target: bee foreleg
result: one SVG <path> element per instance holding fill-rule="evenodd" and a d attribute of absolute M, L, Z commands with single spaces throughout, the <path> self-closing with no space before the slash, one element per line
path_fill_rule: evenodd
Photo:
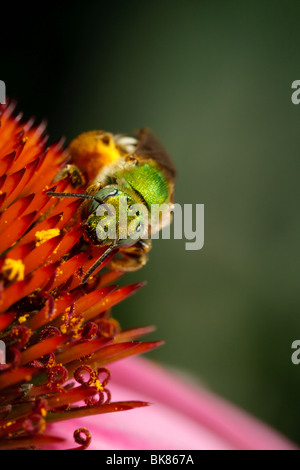
<path fill-rule="evenodd" d="M 85 184 L 85 179 L 81 171 L 76 165 L 72 164 L 67 164 L 66 166 L 59 171 L 54 180 L 54 182 L 58 181 L 67 177 L 71 177 L 71 183 L 74 188 L 77 188 Z"/>
<path fill-rule="evenodd" d="M 116 257 L 109 263 L 109 267 L 114 270 L 125 272 L 131 272 L 136 271 L 142 268 L 147 263 L 148 259 L 147 253 L 151 250 L 151 240 L 139 240 L 135 245 L 119 250 L 120 257 Z"/>

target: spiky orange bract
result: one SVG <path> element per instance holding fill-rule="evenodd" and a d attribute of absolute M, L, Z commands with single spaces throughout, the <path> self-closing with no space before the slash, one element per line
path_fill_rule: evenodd
<path fill-rule="evenodd" d="M 43 448 L 61 440 L 47 432 L 47 423 L 96 414 L 128 410 L 148 404 L 143 402 L 133 401 L 111 403 L 108 387 L 110 376 L 107 364 L 125 357 L 150 350 L 158 346 L 159 342 L 142 342 L 134 340 L 150 331 L 151 327 L 122 331 L 117 321 L 110 316 L 110 308 L 139 289 L 143 284 L 135 284 L 119 288 L 112 284 L 121 274 L 108 270 L 104 275 L 94 275 L 85 286 L 81 284 L 81 277 L 100 255 L 103 249 L 84 245 L 82 236 L 84 229 L 77 215 L 80 201 L 71 199 L 57 199 L 48 197 L 46 191 L 85 191 L 83 187 L 76 190 L 72 187 L 70 176 L 53 183 L 55 177 L 67 161 L 67 154 L 59 143 L 46 147 L 45 125 L 35 127 L 32 121 L 23 123 L 20 115 L 15 115 L 13 104 L 0 106 L 0 282 L 0 339 L 6 343 L 7 363 L 0 365 L 0 449 Z M 74 431 L 74 439 L 81 448 L 86 448 L 92 438 L 84 427 Z"/>

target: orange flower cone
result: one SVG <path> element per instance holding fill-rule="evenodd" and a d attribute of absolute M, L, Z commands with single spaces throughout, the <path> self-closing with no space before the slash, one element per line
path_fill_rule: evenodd
<path fill-rule="evenodd" d="M 46 147 L 45 125 L 34 126 L 33 121 L 23 122 L 21 115 L 15 115 L 14 103 L 0 106 L 0 290 L 0 338 L 6 345 L 6 363 L 0 365 L 0 449 L 41 448 L 60 442 L 62 438 L 49 433 L 46 425 L 75 417 L 129 410 L 147 405 L 147 402 L 136 401 L 112 402 L 108 387 L 110 374 L 106 366 L 117 360 L 148 351 L 159 346 L 161 342 L 141 342 L 136 339 L 152 330 L 152 326 L 122 331 L 117 321 L 110 316 L 110 308 L 143 287 L 143 282 L 119 288 L 113 284 L 120 276 L 119 272 L 107 270 L 103 275 L 102 268 L 111 260 L 107 258 L 85 285 L 81 284 L 82 276 L 103 252 L 103 248 L 88 246 L 82 242 L 83 228 L 76 216 L 81 202 L 75 199 L 57 199 L 46 195 L 47 191 L 66 192 L 84 192 L 84 187 L 74 189 L 68 176 L 54 183 L 55 177 L 68 161 L 68 155 L 60 142 Z M 88 431 L 84 428 L 75 430 L 74 437 L 80 448 L 87 448 L 91 437 Z"/>

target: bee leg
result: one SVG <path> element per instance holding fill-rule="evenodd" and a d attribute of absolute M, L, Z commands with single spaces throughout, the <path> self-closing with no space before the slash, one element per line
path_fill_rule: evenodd
<path fill-rule="evenodd" d="M 72 164 L 67 164 L 64 168 L 59 171 L 55 178 L 54 182 L 58 181 L 67 177 L 71 177 L 71 183 L 74 188 L 77 188 L 85 184 L 85 179 L 81 171 L 76 165 Z"/>
<path fill-rule="evenodd" d="M 139 240 L 136 244 L 130 247 L 119 250 L 120 257 L 116 257 L 109 263 L 109 267 L 113 270 L 116 270 L 124 272 L 132 272 L 136 271 L 140 269 L 147 263 L 148 259 L 147 253 L 151 250 L 151 240 Z"/>

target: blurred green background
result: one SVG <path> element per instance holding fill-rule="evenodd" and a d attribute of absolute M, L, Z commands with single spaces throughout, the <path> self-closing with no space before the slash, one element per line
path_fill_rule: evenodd
<path fill-rule="evenodd" d="M 152 128 L 172 155 L 178 171 L 176 203 L 205 204 L 205 245 L 201 251 L 185 251 L 185 240 L 156 240 L 148 264 L 143 270 L 125 277 L 121 283 L 147 279 L 148 286 L 113 310 L 123 327 L 156 324 L 157 330 L 149 339 L 165 339 L 166 345 L 148 356 L 167 365 L 194 374 L 214 391 L 249 411 L 300 443 L 300 409 L 298 399 L 300 388 L 300 368 L 291 363 L 291 343 L 300 337 L 299 254 L 300 219 L 299 215 L 300 125 L 300 107 L 291 103 L 291 83 L 300 77 L 299 1 L 158 1 L 133 1 L 123 2 L 84 2 L 63 5 L 45 12 L 26 8 L 6 12 L 2 19 L 2 41 L 0 53 L 0 78 L 6 82 L 8 95 L 17 98 L 25 114 L 48 119 L 51 142 L 64 134 L 67 143 L 80 132 L 95 128 L 128 133 L 145 125 Z"/>

